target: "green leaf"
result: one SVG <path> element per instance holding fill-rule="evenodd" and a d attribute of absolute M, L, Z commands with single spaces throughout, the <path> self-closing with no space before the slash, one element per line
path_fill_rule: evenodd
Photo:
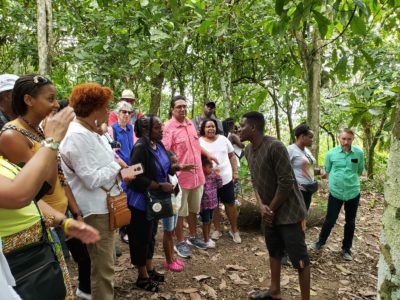
<path fill-rule="evenodd" d="M 283 13 L 283 10 L 285 2 L 284 0 L 275 0 L 275 11 L 280 17 Z"/>
<path fill-rule="evenodd" d="M 365 51 L 366 50 L 360 49 L 360 51 L 363 55 L 366 60 L 371 67 L 375 68 L 375 63 L 374 59 Z"/>
<path fill-rule="evenodd" d="M 207 19 L 203 21 L 202 22 L 198 28 L 198 32 L 201 34 L 202 34 L 206 33 L 209 27 L 213 23 L 212 20 L 208 19 Z"/>
<path fill-rule="evenodd" d="M 369 15 L 369 13 L 365 4 L 360 0 L 354 0 L 354 2 L 365 15 Z"/>
<path fill-rule="evenodd" d="M 328 26 L 330 23 L 329 19 L 327 18 L 319 12 L 315 10 L 312 10 L 313 13 L 316 21 L 317 22 L 321 37 L 322 38 L 324 38 L 327 32 L 328 28 Z"/>
<path fill-rule="evenodd" d="M 339 61 L 334 70 L 334 72 L 338 75 L 339 79 L 344 80 L 346 77 L 346 72 L 348 59 L 347 56 L 344 55 Z"/>
<path fill-rule="evenodd" d="M 350 25 L 353 32 L 358 35 L 365 35 L 367 32 L 366 25 L 364 19 L 360 17 L 356 16 L 354 16 L 352 20 Z"/>
<path fill-rule="evenodd" d="M 303 12 L 304 8 L 302 4 L 303 3 L 299 3 L 299 4 L 296 8 L 292 21 L 292 28 L 296 30 L 297 29 L 298 29 L 300 22 L 303 16 Z"/>

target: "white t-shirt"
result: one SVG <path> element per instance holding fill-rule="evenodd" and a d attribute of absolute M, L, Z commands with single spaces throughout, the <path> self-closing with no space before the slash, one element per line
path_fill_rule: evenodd
<path fill-rule="evenodd" d="M 114 184 L 121 168 L 114 158 L 114 153 L 106 138 L 91 131 L 76 122 L 71 122 L 68 129 L 67 133 L 60 146 L 60 153 L 62 157 L 62 167 L 78 205 L 84 217 L 94 214 L 106 214 L 109 212 L 107 206 L 106 197 L 106 193 L 101 187 L 108 189 L 114 186 L 110 193 L 112 196 L 120 194 L 118 187 Z"/>
<path fill-rule="evenodd" d="M 313 183 L 314 179 L 314 165 L 317 163 L 311 152 L 305 147 L 303 152 L 296 144 L 292 144 L 287 147 L 292 167 L 298 184 L 309 184 Z"/>
<path fill-rule="evenodd" d="M 229 158 L 228 153 L 234 152 L 234 149 L 230 141 L 224 136 L 219 134 L 217 138 L 214 142 L 210 142 L 206 141 L 204 137 L 200 137 L 200 145 L 205 149 L 211 154 L 215 156 L 219 163 L 220 175 L 222 179 L 223 185 L 224 185 L 232 181 L 232 167 Z"/>
<path fill-rule="evenodd" d="M 2 242 L 0 237 L 0 283 L 1 299 L 4 300 L 21 300 L 20 296 L 19 296 L 12 287 L 16 285 L 15 281 L 2 250 Z"/>
<path fill-rule="evenodd" d="M 179 192 L 175 197 L 175 194 L 173 192 L 171 195 L 171 200 L 174 214 L 177 214 L 181 206 L 182 193 L 182 189 L 180 187 Z M 174 189 L 178 184 L 178 177 L 175 175 L 168 175 L 170 183 L 174 186 Z"/>

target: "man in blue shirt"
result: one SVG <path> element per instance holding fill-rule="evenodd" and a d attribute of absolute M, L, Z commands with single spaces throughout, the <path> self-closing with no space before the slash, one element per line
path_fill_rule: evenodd
<path fill-rule="evenodd" d="M 350 261 L 352 260 L 351 251 L 352 244 L 355 228 L 355 221 L 360 198 L 360 184 L 359 177 L 362 173 L 364 169 L 364 155 L 361 149 L 352 145 L 354 138 L 354 131 L 347 128 L 341 128 L 339 135 L 339 139 L 340 145 L 332 149 L 326 154 L 324 168 L 328 175 L 329 185 L 329 194 L 327 214 L 318 239 L 311 247 L 315 250 L 319 250 L 325 244 L 338 217 L 342 206 L 344 205 L 345 213 L 344 239 L 342 245 L 342 255 L 344 259 Z"/>

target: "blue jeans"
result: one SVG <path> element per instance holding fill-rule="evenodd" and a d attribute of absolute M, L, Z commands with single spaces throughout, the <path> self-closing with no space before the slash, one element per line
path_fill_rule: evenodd
<path fill-rule="evenodd" d="M 344 204 L 345 215 L 344 238 L 342 244 L 342 250 L 350 250 L 352 246 L 352 242 L 354 234 L 355 228 L 355 221 L 360 198 L 360 194 L 354 198 L 347 201 L 340 200 L 329 194 L 327 213 L 322 229 L 319 236 L 319 241 L 321 244 L 325 244 L 335 224 L 341 209 L 342 205 Z"/>

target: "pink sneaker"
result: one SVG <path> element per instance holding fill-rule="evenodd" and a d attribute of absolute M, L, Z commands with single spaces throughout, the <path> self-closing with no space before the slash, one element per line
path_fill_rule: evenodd
<path fill-rule="evenodd" d="M 185 266 L 185 263 L 181 260 L 177 258 L 173 260 L 175 261 L 174 262 L 179 265 L 183 267 Z"/>
<path fill-rule="evenodd" d="M 173 272 L 182 272 L 184 268 L 180 265 L 175 262 L 177 261 L 175 261 L 169 264 L 166 262 L 163 264 L 164 268 Z"/>

